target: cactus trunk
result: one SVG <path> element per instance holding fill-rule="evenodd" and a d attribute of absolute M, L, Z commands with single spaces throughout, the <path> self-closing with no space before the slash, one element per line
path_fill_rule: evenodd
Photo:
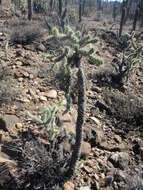
<path fill-rule="evenodd" d="M 78 161 L 80 155 L 80 151 L 81 147 L 82 139 L 83 128 L 85 116 L 85 92 L 86 94 L 85 85 L 85 81 L 84 74 L 81 62 L 79 57 L 78 63 L 79 67 L 78 76 L 78 114 L 76 126 L 76 140 L 70 162 L 69 169 L 67 172 L 67 177 L 70 178 L 73 174 L 75 170 L 77 161 Z"/>

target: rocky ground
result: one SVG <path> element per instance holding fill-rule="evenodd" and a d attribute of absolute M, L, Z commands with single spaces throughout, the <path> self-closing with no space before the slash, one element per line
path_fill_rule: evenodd
<path fill-rule="evenodd" d="M 84 140 L 82 144 L 81 159 L 75 176 L 63 186 L 65 190 L 77 190 L 122 189 L 137 189 L 134 185 L 139 187 L 142 183 L 142 165 L 143 153 L 142 130 L 122 119 L 123 116 L 129 115 L 130 107 L 124 109 L 124 105 L 129 102 L 134 102 L 135 105 L 139 107 L 139 116 L 138 121 L 143 115 L 141 110 L 142 106 L 140 102 L 143 102 L 143 71 L 141 67 L 133 78 L 132 76 L 129 81 L 122 90 L 112 88 L 107 86 L 101 85 L 96 75 L 105 69 L 101 65 L 100 69 L 95 65 L 90 64 L 83 60 L 87 81 L 87 99 L 86 122 L 84 128 Z M 54 105 L 60 98 L 63 92 L 57 88 L 53 82 L 53 77 L 49 71 L 51 64 L 49 60 L 45 59 L 46 51 L 46 47 L 40 42 L 22 46 L 20 45 L 6 44 L 9 34 L 3 30 L 0 34 L 0 77 L 1 81 L 0 88 L 0 112 L 1 116 L 0 123 L 0 142 L 1 146 L 0 159 L 0 189 L 16 175 L 18 166 L 17 161 L 11 152 L 18 152 L 12 145 L 15 140 L 19 139 L 19 135 L 24 134 L 30 130 L 35 136 L 38 132 L 36 126 L 32 124 L 27 120 L 26 113 L 28 110 L 32 113 L 38 113 L 46 107 L 50 105 Z M 112 41 L 112 37 L 107 32 L 107 39 L 104 33 L 100 35 L 100 40 L 96 54 L 104 58 L 105 64 L 110 64 L 119 49 Z M 62 125 L 75 135 L 76 114 L 76 100 L 70 112 L 62 116 L 59 110 L 59 118 Z M 71 146 L 68 144 L 64 144 L 64 150 L 71 153 Z M 4 29 L 4 22 L 7 22 L 5 16 L 1 17 L 0 23 Z M 44 138 L 38 137 L 43 145 L 47 143 Z M 138 111 L 138 108 L 133 107 L 133 109 Z M 115 112 L 112 111 L 115 107 Z M 91 33 L 96 32 L 92 30 Z M 64 107 L 65 103 L 61 106 Z"/>

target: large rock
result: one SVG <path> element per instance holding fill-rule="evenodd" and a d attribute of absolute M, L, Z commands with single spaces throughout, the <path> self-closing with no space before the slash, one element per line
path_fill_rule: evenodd
<path fill-rule="evenodd" d="M 94 146 L 96 145 L 100 146 L 103 141 L 104 143 L 105 139 L 103 130 L 93 126 L 90 127 L 86 126 L 88 127 L 84 128 L 84 139 L 89 142 L 90 142 L 91 146 L 95 147 Z"/>
<path fill-rule="evenodd" d="M 17 123 L 19 123 L 19 118 L 15 115 L 11 115 L 8 114 L 4 115 L 2 118 L 1 116 L 0 123 L 0 129 L 4 130 L 5 131 L 9 131 L 9 132 L 13 131 L 14 128 Z"/>
<path fill-rule="evenodd" d="M 83 141 L 82 143 L 81 150 L 81 157 L 83 157 L 85 159 L 88 157 L 91 151 L 91 145 L 87 142 Z"/>
<path fill-rule="evenodd" d="M 121 153 L 116 152 L 118 153 L 113 153 L 109 156 L 109 160 L 114 166 L 116 168 L 124 169 L 126 165 L 127 166 L 128 165 L 130 158 L 129 160 L 129 156 L 128 153 L 124 152 L 119 152 Z"/>
<path fill-rule="evenodd" d="M 13 172 L 13 170 L 16 166 L 16 162 L 12 160 L 9 159 L 8 155 L 5 154 L 0 151 L 0 168 L 2 169 L 1 172 L 2 172 L 0 176 L 0 183 L 1 187 L 4 183 L 6 183 L 10 180 L 12 179 L 12 175 L 11 175 Z"/>

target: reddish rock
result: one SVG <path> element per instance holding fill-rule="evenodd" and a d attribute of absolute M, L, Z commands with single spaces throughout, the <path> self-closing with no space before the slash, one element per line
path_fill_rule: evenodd
<path fill-rule="evenodd" d="M 87 158 L 91 151 L 91 145 L 87 142 L 83 141 L 82 143 L 81 150 L 81 157 L 85 158 L 86 159 Z"/>
<path fill-rule="evenodd" d="M 74 184 L 71 182 L 66 182 L 64 185 L 64 190 L 74 190 Z"/>

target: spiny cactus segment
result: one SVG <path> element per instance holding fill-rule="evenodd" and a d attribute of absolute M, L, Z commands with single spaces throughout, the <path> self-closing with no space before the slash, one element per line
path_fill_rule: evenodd
<path fill-rule="evenodd" d="M 65 113 L 70 109 L 71 87 L 72 81 L 75 74 L 74 70 L 73 72 L 73 67 L 79 67 L 79 65 L 77 65 L 78 61 L 79 58 L 80 60 L 83 56 L 88 58 L 91 63 L 99 65 L 103 63 L 103 60 L 99 58 L 99 57 L 95 55 L 93 46 L 91 45 L 98 42 L 98 39 L 96 38 L 92 38 L 92 36 L 91 35 L 87 35 L 83 37 L 79 30 L 75 32 L 70 26 L 65 26 L 64 31 L 64 33 L 61 33 L 58 28 L 54 27 L 51 32 L 51 34 L 47 39 L 47 41 L 55 40 L 60 41 L 61 46 L 56 55 L 54 51 L 54 55 L 55 56 L 51 55 L 46 56 L 51 59 L 55 64 L 54 65 L 55 68 L 57 64 L 56 63 L 62 62 L 64 66 L 66 71 L 65 72 L 67 75 L 67 85 L 66 83 L 67 88 L 66 92 L 67 106 Z"/>
<path fill-rule="evenodd" d="M 82 56 L 87 56 L 91 55 L 94 51 L 94 49 L 88 44 L 92 44 L 97 42 L 98 40 L 97 38 L 93 39 L 92 38 L 90 35 L 85 36 L 87 37 L 81 37 L 83 36 L 79 33 L 81 32 L 74 32 L 74 31 L 71 27 L 67 26 L 66 25 L 64 32 L 65 33 L 60 33 L 60 32 L 55 26 L 52 30 L 51 34 L 47 39 L 47 41 L 50 41 L 54 39 L 56 40 L 60 40 L 62 43 L 64 40 L 65 44 L 67 40 L 68 42 L 64 48 L 61 48 L 62 53 L 63 51 L 63 56 L 68 58 L 72 56 L 73 56 L 74 52 L 75 53 Z M 54 62 L 58 62 L 62 60 L 55 58 Z"/>
<path fill-rule="evenodd" d="M 130 75 L 135 73 L 136 71 L 139 67 L 143 59 L 143 48 L 142 44 L 137 43 L 135 36 L 135 35 L 134 31 L 131 35 L 129 34 L 125 34 L 127 35 L 122 36 L 122 40 L 125 41 L 126 45 L 126 47 L 123 53 L 117 55 L 118 60 L 118 64 L 116 65 L 120 68 L 116 69 L 120 71 L 119 72 L 122 78 L 123 79 L 127 82 Z"/>
<path fill-rule="evenodd" d="M 56 121 L 57 119 L 57 113 L 62 103 L 63 99 L 63 98 L 54 105 L 56 106 L 49 106 L 40 113 L 40 116 L 38 116 L 34 115 L 29 112 L 27 112 L 28 119 L 30 119 L 30 120 L 38 125 L 40 130 L 44 132 L 47 131 L 50 138 L 50 140 L 52 140 L 58 135 L 60 131 Z"/>

